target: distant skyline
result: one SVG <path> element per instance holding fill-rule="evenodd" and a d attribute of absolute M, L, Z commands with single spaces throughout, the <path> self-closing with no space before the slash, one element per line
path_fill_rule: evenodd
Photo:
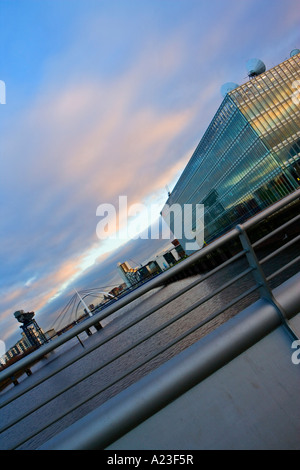
<path fill-rule="evenodd" d="M 60 310 L 77 289 L 96 286 L 111 286 L 122 282 L 117 271 L 117 263 L 132 259 L 139 263 L 149 258 L 166 245 L 166 240 L 133 240 L 121 245 L 97 239 L 97 208 L 102 202 L 116 205 L 120 195 L 127 195 L 129 204 L 138 203 L 163 205 L 167 198 L 166 184 L 172 189 L 222 101 L 220 89 L 225 82 L 243 83 L 247 80 L 246 61 L 255 57 L 263 60 L 268 69 L 288 58 L 291 50 L 300 47 L 300 0 L 143 0 L 0 0 L 1 81 L 6 85 L 6 104 L 0 104 L 0 186 L 1 208 L 0 242 L 0 340 L 10 347 L 20 338 L 20 331 L 13 314 L 16 310 L 35 311 L 38 322 L 44 329 L 51 325 Z"/>

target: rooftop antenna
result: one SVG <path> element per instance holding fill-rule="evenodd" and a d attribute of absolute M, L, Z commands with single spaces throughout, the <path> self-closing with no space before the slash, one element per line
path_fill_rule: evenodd
<path fill-rule="evenodd" d="M 266 67 L 264 63 L 259 59 L 254 58 L 247 61 L 246 66 L 246 67 L 248 74 L 249 79 L 251 79 L 258 76 L 266 71 Z"/>

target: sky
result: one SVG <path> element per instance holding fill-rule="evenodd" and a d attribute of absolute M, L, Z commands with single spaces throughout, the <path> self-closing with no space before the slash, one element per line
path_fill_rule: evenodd
<path fill-rule="evenodd" d="M 142 204 L 144 208 L 162 207 L 167 198 L 167 188 L 172 189 L 222 101 L 220 89 L 225 82 L 243 83 L 247 80 L 246 61 L 258 57 L 270 68 L 288 58 L 291 50 L 300 47 L 300 15 L 299 0 L 9 0 L 0 0 L 0 79 L 5 85 L 5 103 L 0 99 L 0 338 L 10 348 L 20 337 L 20 328 L 13 315 L 16 310 L 35 311 L 38 323 L 45 329 L 50 328 L 76 289 L 100 287 L 107 289 L 122 282 L 117 272 L 117 263 L 128 260 L 134 266 L 152 257 L 168 244 L 169 240 L 133 239 L 117 236 L 103 239 L 97 235 L 97 208 L 105 203 L 114 206 L 118 216 L 120 196 L 126 197 L 129 205 Z M 124 228 L 124 213 L 120 213 L 120 229 Z M 139 219 L 138 227 L 145 227 Z"/>

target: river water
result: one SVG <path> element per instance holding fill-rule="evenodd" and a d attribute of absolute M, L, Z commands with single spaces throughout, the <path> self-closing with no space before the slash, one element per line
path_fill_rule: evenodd
<path fill-rule="evenodd" d="M 119 381 L 117 379 L 142 360 L 147 360 L 153 352 L 166 345 L 184 332 L 197 325 L 211 314 L 254 285 L 253 277 L 250 273 L 213 298 L 138 346 L 51 401 L 0 435 L 0 449 L 35 449 L 48 439 L 91 411 L 134 382 L 220 325 L 260 297 L 256 290 L 240 302 L 178 343 Z M 166 322 L 246 269 L 248 265 L 244 258 L 230 265 L 140 322 L 115 338 L 91 352 L 70 366 L 18 398 L 0 410 L 1 427 L 35 407 L 43 403 L 61 390 L 87 374 L 92 372 L 117 354 L 144 337 L 148 333 L 161 326 Z M 83 333 L 79 336 L 85 347 L 85 350 L 75 337 L 66 345 L 59 348 L 33 368 L 33 375 L 29 377 L 25 376 L 20 384 L 5 391 L 0 396 L 0 403 L 58 367 L 72 358 L 76 359 L 83 352 L 96 345 L 103 339 L 136 318 L 137 319 L 151 308 L 201 277 L 197 275 L 173 283 L 167 286 L 154 289 L 101 322 L 104 328 L 90 336 Z M 293 246 L 275 259 L 270 261 L 266 267 L 266 274 L 273 271 L 300 254 L 298 246 Z M 299 262 L 270 282 L 272 289 L 300 270 Z M 29 435 L 37 434 L 21 444 Z M 53 421 L 56 421 L 44 430 L 39 431 Z M 62 413 L 67 413 L 63 418 L 58 419 Z M 76 409 L 68 413 L 76 405 Z"/>

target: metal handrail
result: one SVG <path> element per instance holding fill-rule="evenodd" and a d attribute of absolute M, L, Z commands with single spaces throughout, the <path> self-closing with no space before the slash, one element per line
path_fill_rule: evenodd
<path fill-rule="evenodd" d="M 107 308 L 105 313 L 96 314 L 84 322 L 84 325 L 78 325 L 68 332 L 44 346 L 27 357 L 0 373 L 0 381 L 12 376 L 18 371 L 77 335 L 149 291 L 167 281 L 194 264 L 209 253 L 213 252 L 216 248 L 220 248 L 227 242 L 242 236 L 240 230 L 235 228 L 168 271 L 139 288 L 138 291 L 131 292 L 126 298 L 120 300 Z M 100 341 L 92 347 L 84 351 L 74 359 L 70 360 L 52 372 L 0 404 L 1 409 L 17 398 L 31 390 L 59 372 L 125 331 L 202 282 L 228 265 L 246 254 L 246 250 L 242 249 L 239 253 L 171 296 L 139 317 L 123 327 L 115 333 Z M 251 266 L 244 271 L 177 315 L 142 338 L 137 342 L 117 355 L 102 364 L 96 369 L 71 384 L 36 407 L 27 412 L 2 428 L 0 432 L 5 431 L 79 383 L 97 372 L 120 357 L 169 326 L 225 289 L 247 274 L 254 270 L 256 266 Z M 242 299 L 262 286 L 257 282 L 254 286 L 189 330 L 155 352 L 145 362 L 140 363 L 117 379 L 103 388 L 87 399 L 77 404 L 56 419 L 17 444 L 16 448 L 44 430 L 94 397 L 124 378 L 186 337 Z M 243 224 L 243 230 L 247 230 L 300 197 L 300 189 L 253 217 Z M 264 241 L 297 220 L 300 216 L 297 216 L 251 245 L 253 247 Z M 267 261 L 287 247 L 296 242 L 300 237 L 298 236 L 282 247 L 261 260 L 260 264 Z M 297 258 L 278 270 L 266 279 L 270 280 L 285 269 L 295 263 L 300 257 Z"/>
<path fill-rule="evenodd" d="M 297 236 L 282 246 L 265 257 L 263 259 L 259 260 L 261 265 L 268 261 L 278 254 L 285 250 L 285 249 L 289 247 L 295 243 L 299 240 L 300 240 L 300 235 Z"/>
<path fill-rule="evenodd" d="M 276 277 L 276 276 L 284 271 L 296 263 L 300 261 L 300 255 L 293 260 L 286 264 L 276 271 L 267 277 L 267 281 L 269 281 Z"/>
<path fill-rule="evenodd" d="M 168 361 L 120 393 L 55 435 L 39 446 L 37 450 L 92 450 L 109 449 L 111 444 L 117 443 L 116 449 L 123 447 L 118 447 L 118 440 L 131 431 L 135 432 L 138 444 L 139 434 L 143 429 L 136 428 L 154 415 L 159 413 L 180 397 L 238 357 L 280 327 L 280 320 L 273 305 L 261 298 L 214 331 Z M 278 300 L 289 312 L 289 319 L 299 312 L 300 302 L 298 291 L 300 279 L 300 272 L 274 290 L 274 294 Z"/>
<path fill-rule="evenodd" d="M 255 248 L 262 243 L 273 237 L 273 236 L 286 228 L 295 222 L 300 219 L 300 214 L 299 214 L 282 225 L 258 240 L 252 244 L 253 248 Z"/>
<path fill-rule="evenodd" d="M 181 341 L 218 316 L 226 310 L 234 305 L 258 289 L 259 287 L 258 285 L 254 285 L 254 286 L 228 303 L 226 307 L 220 309 L 213 314 L 208 317 L 197 325 L 196 325 L 158 350 L 157 350 L 149 357 L 145 361 L 141 361 L 133 367 L 128 371 L 120 376 L 101 390 L 94 393 L 82 402 L 78 403 L 66 412 L 61 415 L 50 423 L 49 423 L 42 428 L 28 436 L 24 439 L 14 446 L 13 450 L 15 450 L 26 442 L 42 432 L 52 425 L 59 421 L 66 416 L 77 409 L 88 401 L 94 398 L 101 393 L 106 390 L 151 361 L 167 350 Z"/>
<path fill-rule="evenodd" d="M 174 294 L 150 309 L 140 316 L 122 327 L 116 332 L 113 333 L 102 339 L 94 345 L 83 351 L 75 358 L 71 359 L 56 369 L 21 391 L 1 403 L 0 404 L 0 409 L 21 396 L 55 375 L 71 365 L 77 362 L 90 353 L 102 346 L 133 326 L 134 326 L 171 302 L 175 300 L 185 293 L 211 277 L 213 275 L 239 259 L 246 254 L 244 249 L 231 258 L 227 260 L 217 267 L 211 270 L 205 275 L 189 284 Z M 1 428 L 0 432 L 2 432 Z"/>
<path fill-rule="evenodd" d="M 295 201 L 295 200 L 300 198 L 300 189 L 298 189 L 286 196 L 257 214 L 249 219 L 243 223 L 245 230 L 247 230 L 253 226 L 267 218 L 272 215 L 276 212 L 282 209 L 287 205 Z"/>
<path fill-rule="evenodd" d="M 35 361 L 40 359 L 44 356 L 49 353 L 87 329 L 110 315 L 139 297 L 165 282 L 199 261 L 208 254 L 221 247 L 226 243 L 238 237 L 239 231 L 235 227 L 220 238 L 215 240 L 174 267 L 158 276 L 124 298 L 119 300 L 115 304 L 108 307 L 104 313 L 99 312 L 92 317 L 77 325 L 59 337 L 44 345 L 26 357 L 4 370 L 0 372 L 0 383 L 9 378 L 24 368 L 30 365 Z M 300 188 L 281 200 L 252 217 L 243 224 L 245 231 L 258 223 L 297 199 L 300 198 Z"/>
<path fill-rule="evenodd" d="M 36 361 L 86 330 L 109 316 L 153 289 L 160 286 L 184 270 L 192 266 L 208 254 L 220 247 L 225 243 L 238 237 L 238 231 L 233 229 L 222 237 L 222 240 L 218 239 L 192 255 L 170 269 L 164 272 L 152 280 L 137 289 L 107 308 L 104 313 L 97 313 L 80 324 L 77 325 L 59 337 L 52 340 L 47 344 L 42 345 L 39 349 L 34 351 L 29 355 L 7 368 L 0 372 L 0 383 L 12 376 L 20 370 Z"/>
<path fill-rule="evenodd" d="M 209 300 L 251 272 L 255 268 L 249 267 L 241 273 L 206 296 L 174 317 L 150 332 L 133 344 L 123 350 L 115 356 L 95 368 L 86 375 L 75 381 L 71 384 L 50 397 L 50 398 L 24 413 L 24 414 L 0 429 L 0 434 L 17 423 L 53 400 L 99 371 L 135 348 L 144 342 L 162 331 L 166 328 L 185 316 L 196 308 L 202 305 Z M 222 313 L 230 307 L 226 305 L 218 311 L 218 314 L 213 316 L 213 318 Z M 110 384 L 103 389 L 98 390 L 96 395 L 102 393 L 105 389 L 109 388 L 114 384 Z M 89 400 L 90 398 L 84 400 L 78 405 L 75 407 L 81 406 Z M 257 289 L 257 284 L 251 292 Z M 203 325 L 199 324 L 196 329 L 197 329 Z M 66 414 L 70 414 L 69 410 Z M 114 337 L 118 336 L 119 332 Z M 124 375 L 127 376 L 128 372 Z M 249 296 L 249 293 L 245 294 Z M 97 347 L 99 347 L 98 343 Z M 49 423 L 47 427 L 49 427 Z"/>

